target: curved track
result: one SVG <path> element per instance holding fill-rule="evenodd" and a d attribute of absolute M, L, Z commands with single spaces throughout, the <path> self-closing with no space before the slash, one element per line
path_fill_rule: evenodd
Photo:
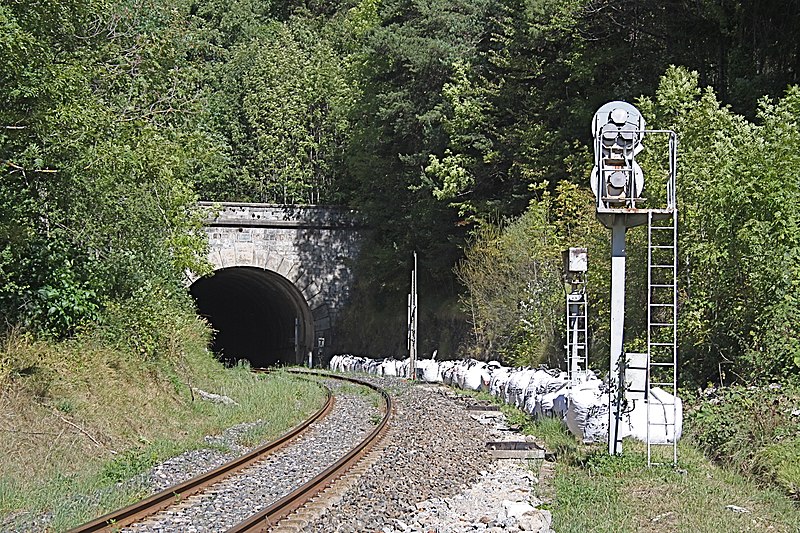
<path fill-rule="evenodd" d="M 371 388 L 381 394 L 385 402 L 384 415 L 381 420 L 375 427 L 361 442 L 338 461 L 323 471 L 310 481 L 268 507 L 232 528 L 227 533 L 249 533 L 259 531 L 265 531 L 282 519 L 288 516 L 330 485 L 345 473 L 353 466 L 382 438 L 388 427 L 388 423 L 392 410 L 392 401 L 390 395 L 384 389 L 365 381 L 355 378 L 339 376 L 327 373 L 303 372 L 307 374 L 331 377 L 342 379 Z"/>
<path fill-rule="evenodd" d="M 327 387 L 327 401 L 321 408 L 305 421 L 274 441 L 261 446 L 247 454 L 208 472 L 162 491 L 137 503 L 113 512 L 73 529 L 68 533 L 79 533 L 101 531 L 117 531 L 126 526 L 137 523 L 158 512 L 165 510 L 190 496 L 201 493 L 209 487 L 260 461 L 299 438 L 309 426 L 325 417 L 332 409 L 335 401 L 331 389 Z M 381 394 L 385 403 L 382 419 L 362 441 L 337 461 L 307 482 L 261 511 L 231 528 L 229 532 L 265 531 L 290 514 L 327 487 L 359 461 L 384 434 L 392 411 L 392 400 L 387 392 L 374 385 L 356 378 L 326 373 L 295 369 L 289 371 L 294 374 L 346 381 L 371 388 Z"/>

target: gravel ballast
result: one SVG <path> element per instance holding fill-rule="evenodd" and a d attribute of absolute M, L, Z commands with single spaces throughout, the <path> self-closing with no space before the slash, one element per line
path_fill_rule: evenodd
<path fill-rule="evenodd" d="M 395 409 L 383 441 L 357 467 L 307 507 L 279 526 L 277 531 L 457 533 L 482 530 L 494 533 L 525 531 L 551 532 L 549 512 L 536 509 L 539 479 L 531 467 L 541 466 L 541 462 L 507 459 L 493 460 L 485 445 L 489 441 L 525 439 L 507 426 L 501 412 L 467 410 L 467 406 L 481 403 L 442 385 L 412 383 L 398 378 L 360 376 L 392 393 Z M 309 430 L 298 445 L 280 451 L 258 466 L 244 471 L 206 493 L 187 498 L 183 503 L 125 531 L 175 531 L 190 532 L 223 531 L 253 514 L 307 480 L 340 457 L 371 430 L 380 413 L 378 397 L 336 380 L 325 380 L 337 393 L 337 404 L 332 413 Z M 156 492 L 249 451 L 237 441 L 257 423 L 237 425 L 218 436 L 206 438 L 211 448 L 188 452 L 165 462 L 133 480 Z"/>
<path fill-rule="evenodd" d="M 366 378 L 390 390 L 395 401 L 395 413 L 380 456 L 344 493 L 337 495 L 320 516 L 305 525 L 301 530 L 321 533 L 365 531 L 387 533 L 414 531 L 442 533 L 476 531 L 550 531 L 550 512 L 534 509 L 540 502 L 531 492 L 537 481 L 525 460 L 492 460 L 485 448 L 487 440 L 519 440 L 523 437 L 507 428 L 501 414 L 497 413 L 488 418 L 468 413 L 466 405 L 476 403 L 473 399 L 456 394 L 443 385 L 413 384 L 393 378 Z"/>

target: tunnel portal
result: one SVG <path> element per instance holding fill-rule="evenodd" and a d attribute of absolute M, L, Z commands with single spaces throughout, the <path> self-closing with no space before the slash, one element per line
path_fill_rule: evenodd
<path fill-rule="evenodd" d="M 233 364 L 242 359 L 248 360 L 253 367 L 265 367 L 283 364 L 300 364 L 311 348 L 314 336 L 314 320 L 310 309 L 301 292 L 287 279 L 278 273 L 255 267 L 231 267 L 218 270 L 211 275 L 196 280 L 190 287 L 190 292 L 195 300 L 199 314 L 208 320 L 215 332 L 212 343 L 212 350 L 225 364 Z"/>

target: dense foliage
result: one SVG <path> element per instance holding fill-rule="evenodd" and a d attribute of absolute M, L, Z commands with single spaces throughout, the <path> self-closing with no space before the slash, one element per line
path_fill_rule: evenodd
<path fill-rule="evenodd" d="M 0 311 L 6 323 L 59 339 L 100 323 L 110 338 L 134 338 L 133 348 L 156 354 L 159 318 L 188 307 L 179 285 L 186 269 L 203 270 L 195 200 L 347 204 L 360 210 L 374 229 L 359 264 L 353 311 L 342 319 L 355 349 L 399 353 L 404 347 L 405 296 L 412 250 L 419 251 L 422 313 L 422 350 L 454 354 L 460 341 L 479 354 L 529 362 L 557 359 L 561 342 L 559 248 L 583 244 L 591 248 L 592 351 L 599 362 L 607 344 L 607 232 L 594 221 L 587 185 L 590 164 L 589 121 L 598 105 L 617 98 L 639 103 L 651 126 L 673 128 L 681 135 L 681 350 L 684 376 L 698 381 L 778 375 L 800 369 L 798 337 L 798 89 L 787 87 L 800 81 L 800 10 L 795 2 L 736 0 L 667 0 L 622 3 L 603 0 L 310 0 L 298 3 L 281 0 L 89 0 L 20 1 L 0 3 L 0 160 Z M 637 290 L 631 290 L 628 347 L 640 344 L 644 308 Z M 641 234 L 630 232 L 630 271 L 641 265 Z M 656 146 L 642 157 L 647 171 L 658 167 Z M 631 289 L 640 289 L 642 281 L 631 276 Z"/>
<path fill-rule="evenodd" d="M 188 268 L 201 268 L 195 251 L 203 248 L 192 206 L 195 196 L 188 178 L 207 155 L 209 140 L 195 129 L 202 116 L 196 70 L 188 63 L 182 13 L 158 3 L 78 2 L 67 0 L 42 3 L 14 2 L 0 5 L 0 20 L 3 25 L 0 153 L 4 165 L 0 185 L 0 306 L 7 325 L 23 325 L 59 339 L 71 335 L 83 324 L 103 320 L 110 306 L 138 307 L 149 300 L 168 301 L 175 298 L 181 273 Z"/>
<path fill-rule="evenodd" d="M 594 221 L 593 199 L 588 191 L 563 180 L 552 194 L 542 186 L 523 215 L 501 226 L 486 224 L 476 231 L 457 269 L 457 274 L 467 290 L 463 300 L 473 327 L 471 349 L 478 358 L 491 353 L 517 365 L 535 365 L 541 363 L 559 366 L 563 358 L 562 338 L 564 326 L 563 312 L 565 293 L 570 288 L 563 283 L 562 264 L 562 251 L 577 241 L 585 245 L 591 242 L 592 254 L 601 257 L 608 247 L 601 230 Z M 596 292 L 590 284 L 589 289 L 592 294 Z"/>
<path fill-rule="evenodd" d="M 763 481 L 776 484 L 795 500 L 800 501 L 800 426 L 797 421 L 800 416 L 800 389 L 796 383 L 787 382 L 782 384 L 771 384 L 766 387 L 749 387 L 737 386 L 721 389 L 709 388 L 694 396 L 686 395 L 689 402 L 687 413 L 687 432 L 695 443 L 710 457 L 745 473 L 754 475 Z"/>
<path fill-rule="evenodd" d="M 654 99 L 643 99 L 642 106 L 656 124 L 672 128 L 680 134 L 682 171 L 679 180 L 682 204 L 680 248 L 682 297 L 681 326 L 686 370 L 701 382 L 729 373 L 731 378 L 777 377 L 800 368 L 800 330 L 798 268 L 800 264 L 800 154 L 800 90 L 795 86 L 776 102 L 762 100 L 754 123 L 722 107 L 712 91 L 699 89 L 697 76 L 682 69 L 671 69 L 663 79 Z"/>

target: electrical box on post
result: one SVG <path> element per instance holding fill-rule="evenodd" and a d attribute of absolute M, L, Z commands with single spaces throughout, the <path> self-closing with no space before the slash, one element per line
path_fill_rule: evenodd
<path fill-rule="evenodd" d="M 641 399 L 643 400 L 647 398 L 648 390 L 647 376 L 648 364 L 648 353 L 626 353 L 626 360 L 627 361 L 626 370 L 625 388 L 626 388 L 625 396 L 627 400 Z"/>
<path fill-rule="evenodd" d="M 584 273 L 588 271 L 588 254 L 586 248 L 575 248 L 574 247 L 563 251 L 562 256 L 564 264 L 564 272 L 569 274 Z"/>

